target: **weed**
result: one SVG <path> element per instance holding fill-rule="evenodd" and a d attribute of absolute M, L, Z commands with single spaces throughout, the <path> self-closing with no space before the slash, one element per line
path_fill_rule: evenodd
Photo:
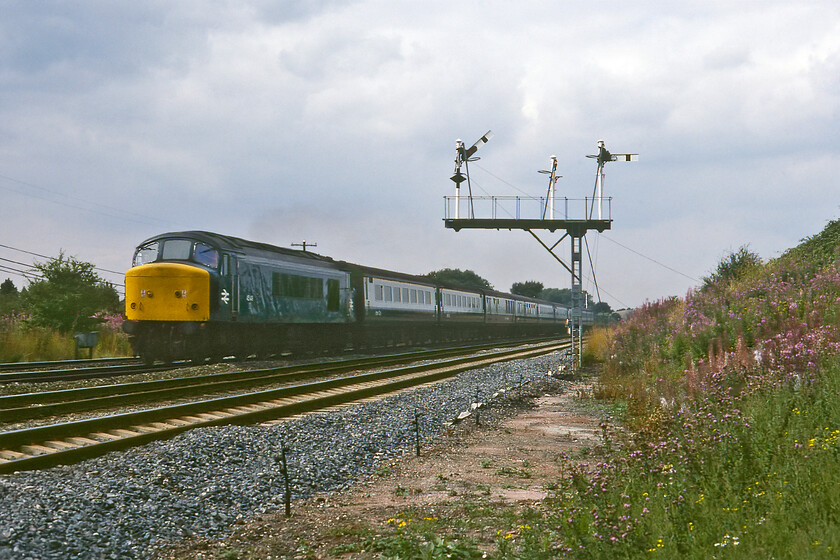
<path fill-rule="evenodd" d="M 491 486 L 488 484 L 477 483 L 476 486 L 477 491 L 483 495 L 488 496 L 490 495 L 491 491 Z"/>
<path fill-rule="evenodd" d="M 73 359 L 75 352 L 75 344 L 72 334 L 63 334 L 54 329 L 33 325 L 28 316 L 22 313 L 11 313 L 0 318 L 0 361 L 6 362 Z M 96 357 L 127 356 L 133 355 L 127 337 L 121 330 L 121 316 L 119 320 L 110 320 L 102 325 L 99 330 L 99 340 L 94 352 Z"/>
<path fill-rule="evenodd" d="M 802 247 L 817 247 L 818 257 L 811 258 L 804 248 L 764 265 L 757 263 L 743 273 L 714 279 L 682 300 L 675 297 L 645 305 L 613 329 L 592 334 L 586 354 L 603 361 L 603 372 L 592 393 L 579 392 L 578 400 L 602 399 L 628 429 L 617 432 L 602 424 L 603 460 L 600 446 L 598 464 L 576 464 L 561 457 L 561 475 L 539 512 L 503 507 L 463 506 L 462 524 L 495 528 L 495 558 L 642 558 L 654 554 L 663 558 L 830 558 L 840 552 L 840 518 L 835 514 L 840 497 L 840 400 L 840 266 L 836 264 L 839 220 L 825 237 L 811 238 Z M 504 466 L 495 470 L 498 477 L 529 478 L 528 465 Z M 399 557 L 422 557 L 417 546 Z M 416 544 L 422 536 L 414 534 L 405 538 Z M 582 448 L 581 457 L 592 455 L 592 449 Z"/>
<path fill-rule="evenodd" d="M 531 473 L 523 468 L 509 467 L 506 466 L 496 470 L 495 475 L 520 478 L 528 479 L 532 477 Z"/>

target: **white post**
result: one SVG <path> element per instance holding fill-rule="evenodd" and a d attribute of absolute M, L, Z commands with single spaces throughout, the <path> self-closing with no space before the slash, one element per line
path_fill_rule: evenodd
<path fill-rule="evenodd" d="M 552 166 L 551 180 L 549 195 L 549 202 L 550 208 L 549 217 L 550 221 L 555 219 L 555 211 L 554 207 L 555 199 L 556 169 L 557 163 L 557 157 L 553 155 L 551 156 Z"/>
<path fill-rule="evenodd" d="M 598 207 L 598 220 L 602 220 L 602 201 L 604 170 L 604 165 L 608 158 L 608 153 L 605 148 L 604 141 L 600 140 L 598 144 L 599 151 L 598 156 L 598 165 L 596 179 L 596 199 Z"/>
<path fill-rule="evenodd" d="M 602 220 L 602 202 L 603 198 L 602 195 L 603 173 L 603 163 L 599 168 L 599 175 L 597 179 L 597 193 L 596 195 L 598 207 L 598 220 Z"/>
<path fill-rule="evenodd" d="M 456 157 L 455 161 L 456 165 L 456 174 L 460 174 L 460 167 L 464 160 L 465 150 L 463 141 L 460 139 L 456 139 Z M 456 181 L 455 194 L 455 219 L 460 219 L 460 182 Z"/>

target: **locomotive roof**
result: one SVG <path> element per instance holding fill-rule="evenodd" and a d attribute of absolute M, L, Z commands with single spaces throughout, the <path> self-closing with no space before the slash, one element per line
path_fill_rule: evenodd
<path fill-rule="evenodd" d="M 145 240 L 142 244 L 162 239 L 177 237 L 189 238 L 208 243 L 225 250 L 260 256 L 279 255 L 315 261 L 327 264 L 343 270 L 355 271 L 370 275 L 383 276 L 394 279 L 426 284 L 431 286 L 440 284 L 423 277 L 356 264 L 345 261 L 337 261 L 329 257 L 308 251 L 299 250 L 281 247 L 265 243 L 252 241 L 236 237 L 205 231 L 195 230 L 191 231 L 171 232 L 157 235 Z"/>
<path fill-rule="evenodd" d="M 144 244 L 156 240 L 174 237 L 185 237 L 205 242 L 216 246 L 221 249 L 249 254 L 271 253 L 332 263 L 336 262 L 331 258 L 307 251 L 285 248 L 265 243 L 251 241 L 236 237 L 198 230 L 192 231 L 170 232 L 152 237 L 143 242 Z"/>
<path fill-rule="evenodd" d="M 471 288 L 445 282 L 436 281 L 425 277 L 371 267 L 343 261 L 337 261 L 329 257 L 308 251 L 292 249 L 211 232 L 197 230 L 163 233 L 147 239 L 143 244 L 162 239 L 177 237 L 186 237 L 214 245 L 224 250 L 233 251 L 260 256 L 279 255 L 301 259 L 306 259 L 347 271 L 355 272 L 432 286 L 439 286 L 449 289 L 479 293 L 497 297 L 511 298 L 521 301 L 530 301 L 536 303 L 553 303 L 548 301 L 507 293 L 485 288 Z M 562 304 L 553 304 L 566 307 Z"/>

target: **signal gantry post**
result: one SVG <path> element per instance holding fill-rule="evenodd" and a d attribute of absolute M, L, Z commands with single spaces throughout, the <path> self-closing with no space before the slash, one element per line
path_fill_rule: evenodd
<path fill-rule="evenodd" d="M 534 237 L 571 275 L 571 303 L 569 317 L 569 326 L 572 339 L 573 364 L 577 367 L 581 366 L 583 332 L 583 310 L 586 305 L 582 283 L 582 250 L 585 234 L 592 229 L 600 233 L 611 228 L 611 198 L 603 198 L 604 164 L 611 161 L 635 161 L 638 154 L 613 154 L 606 150 L 603 140 L 598 142 L 598 154 L 586 156 L 596 159 L 598 164 L 593 196 L 582 199 L 557 198 L 555 191 L 557 160 L 556 156 L 551 156 L 551 170 L 539 171 L 549 175 L 549 185 L 546 197 L 473 197 L 470 188 L 468 198 L 460 196 L 460 183 L 469 181 L 467 162 L 477 159 L 472 157 L 476 150 L 493 136 L 490 131 L 467 150 L 461 140 L 456 141 L 455 174 L 450 178 L 456 185 L 455 197 L 445 197 L 445 227 L 456 230 L 471 229 L 524 230 Z M 571 243 L 570 265 L 566 264 L 554 250 L 568 237 Z M 536 234 L 534 230 L 546 230 L 551 233 L 558 231 L 566 232 L 550 246 Z M 462 198 L 469 204 L 469 217 L 462 218 L 460 209 Z M 465 167 L 466 175 L 461 173 L 461 165 Z"/>

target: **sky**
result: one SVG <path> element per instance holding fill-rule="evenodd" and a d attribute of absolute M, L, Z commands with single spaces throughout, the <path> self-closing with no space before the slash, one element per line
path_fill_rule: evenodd
<path fill-rule="evenodd" d="M 300 0 L 19 2 L 3 1 L 0 35 L 0 276 L 27 285 L 18 271 L 62 252 L 98 266 L 103 279 L 120 284 L 136 244 L 166 231 L 207 230 L 287 247 L 306 240 L 316 252 L 342 260 L 418 275 L 444 268 L 471 269 L 505 292 L 515 282 L 537 280 L 547 287 L 568 288 L 571 275 L 525 231 L 445 229 L 444 196 L 452 196 L 456 138 L 470 145 L 490 129 L 495 134 L 470 165 L 471 188 L 476 196 L 545 196 L 550 155 L 558 159 L 557 196 L 579 199 L 593 194 L 597 140 L 614 153 L 639 153 L 639 161 L 607 163 L 603 190 L 610 202 L 611 230 L 588 233 L 584 287 L 618 310 L 690 291 L 729 253 L 745 245 L 765 259 L 772 259 L 839 216 L 837 179 L 840 163 L 840 4 L 834 0 L 660 2 L 470 1 Z M 568 239 L 556 251 L 568 263 Z M 549 245 L 561 236 L 542 232 Z"/>

